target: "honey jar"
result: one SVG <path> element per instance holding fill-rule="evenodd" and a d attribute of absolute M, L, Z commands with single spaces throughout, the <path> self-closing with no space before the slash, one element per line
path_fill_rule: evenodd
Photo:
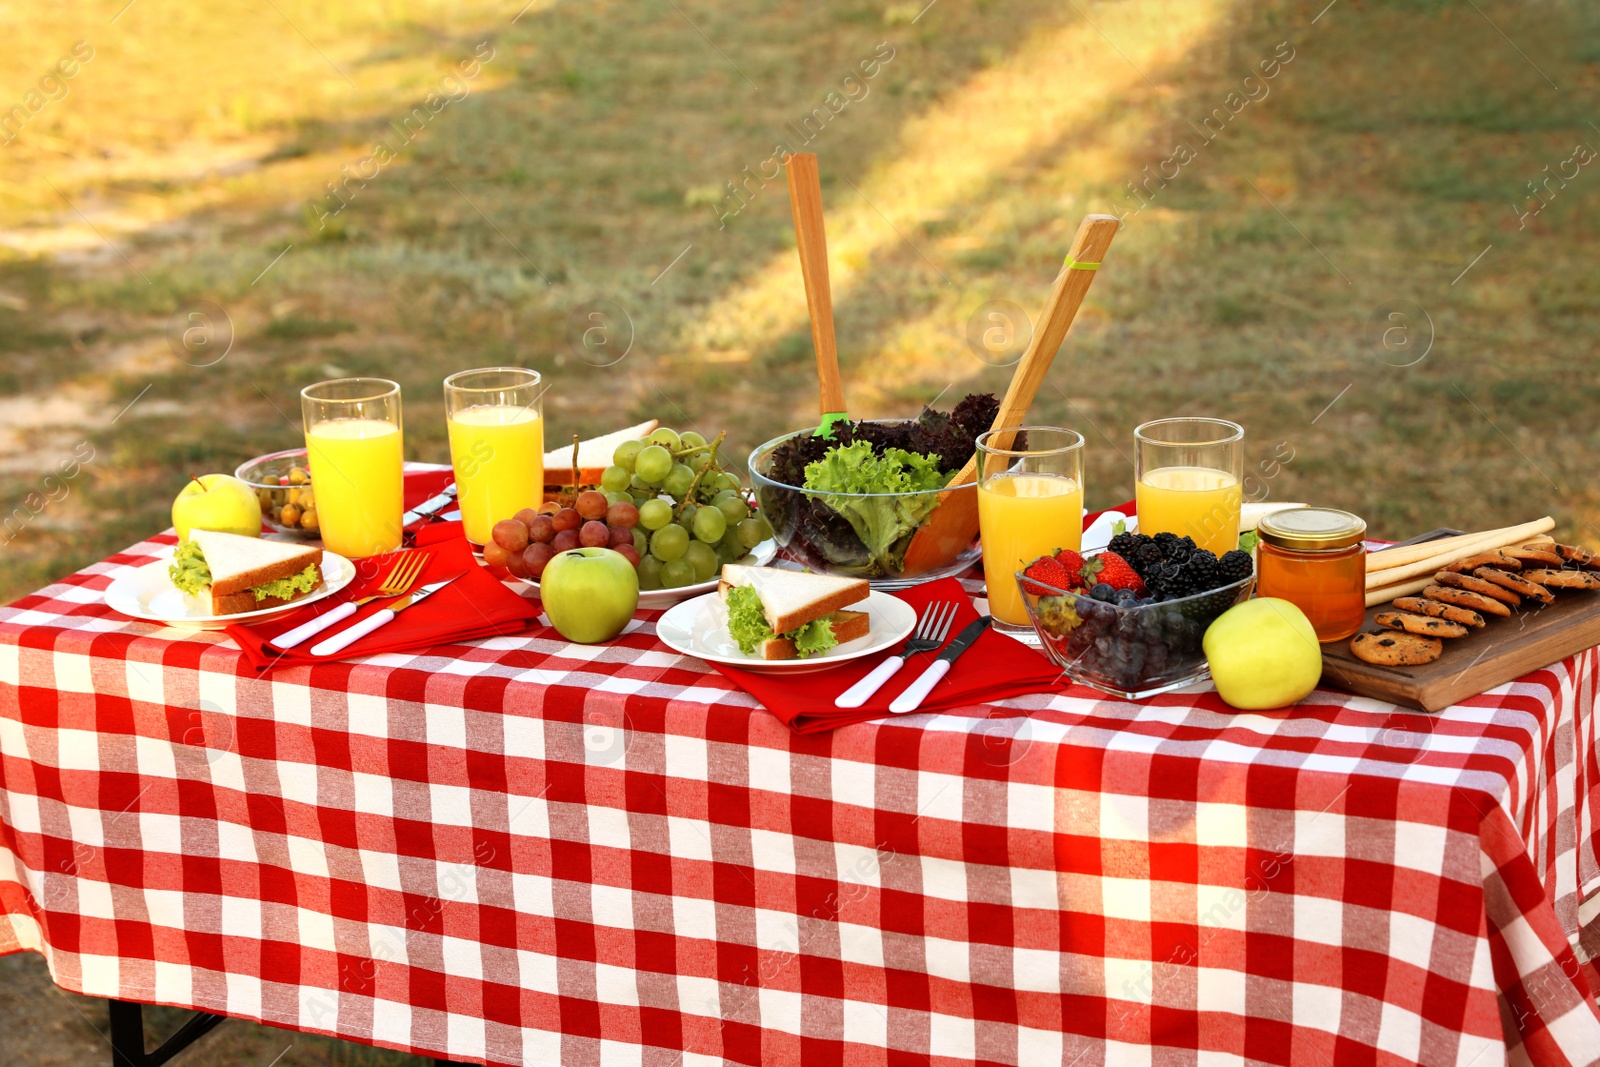
<path fill-rule="evenodd" d="M 1256 595 L 1286 599 L 1300 608 L 1310 621 L 1320 642 L 1346 639 L 1360 629 L 1365 615 L 1365 521 L 1350 512 L 1324 508 L 1297 508 L 1275 512 L 1259 520 Z"/>

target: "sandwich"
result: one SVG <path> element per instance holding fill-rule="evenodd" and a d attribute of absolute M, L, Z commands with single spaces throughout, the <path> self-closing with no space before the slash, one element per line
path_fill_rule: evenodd
<path fill-rule="evenodd" d="M 179 544 L 168 572 L 173 585 L 189 596 L 209 598 L 213 615 L 235 614 L 284 605 L 307 595 L 322 583 L 321 549 L 220 532 L 192 530 L 188 540 Z"/>
<path fill-rule="evenodd" d="M 869 614 L 841 609 L 865 600 L 871 591 L 867 580 L 836 577 L 803 572 L 728 564 L 723 567 L 718 591 L 727 608 L 729 632 L 744 654 L 768 660 L 782 660 L 820 655 L 839 644 L 867 636 L 869 632 Z"/>
<path fill-rule="evenodd" d="M 614 452 L 625 441 L 645 438 L 660 425 L 658 421 L 653 419 L 603 436 L 579 442 L 577 455 L 578 487 L 598 485 L 606 468 L 612 465 Z M 570 443 L 545 453 L 543 460 L 546 499 L 555 500 L 563 489 L 572 489 L 573 449 Z"/>

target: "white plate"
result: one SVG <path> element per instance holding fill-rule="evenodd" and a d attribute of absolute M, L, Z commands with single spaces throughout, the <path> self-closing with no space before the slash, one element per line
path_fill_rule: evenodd
<path fill-rule="evenodd" d="M 695 597 L 716 591 L 719 579 L 715 578 L 707 581 L 673 589 L 641 590 L 638 603 L 639 609 L 662 610 Z M 766 566 L 776 556 L 777 548 L 775 541 L 769 538 L 757 545 L 748 555 L 737 562 L 741 565 L 761 567 Z M 536 594 L 539 588 L 537 582 L 526 582 Z"/>
<path fill-rule="evenodd" d="M 190 597 L 173 586 L 168 576 L 170 555 L 125 574 L 113 581 L 104 594 L 105 601 L 113 610 L 132 618 L 186 629 L 219 630 L 235 623 L 261 623 L 275 620 L 340 591 L 354 579 L 356 572 L 352 562 L 324 549 L 321 562 L 323 581 L 307 595 L 284 605 L 248 612 L 226 615 L 209 614 L 209 600 Z"/>
<path fill-rule="evenodd" d="M 804 673 L 827 669 L 840 663 L 887 650 L 908 636 L 916 624 L 916 611 L 893 594 L 874 590 L 865 602 L 849 605 L 843 610 L 865 610 L 870 617 L 870 631 L 867 636 L 835 646 L 820 657 L 771 661 L 744 655 L 727 631 L 720 598 L 715 592 L 673 606 L 656 622 L 657 636 L 677 652 L 711 662 L 726 664 L 761 673 Z"/>

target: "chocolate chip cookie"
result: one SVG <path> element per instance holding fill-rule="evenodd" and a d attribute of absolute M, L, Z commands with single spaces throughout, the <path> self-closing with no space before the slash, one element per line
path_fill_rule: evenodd
<path fill-rule="evenodd" d="M 1469 627 L 1480 628 L 1485 626 L 1485 620 L 1476 612 L 1466 608 L 1419 597 L 1401 597 L 1394 600 L 1392 606 L 1400 610 L 1440 618 Z"/>
<path fill-rule="evenodd" d="M 1480 613 L 1508 617 L 1512 614 L 1510 607 L 1499 600 L 1460 588 L 1451 588 L 1435 584 L 1425 588 L 1422 594 L 1425 599 L 1470 609 Z"/>
<path fill-rule="evenodd" d="M 1350 651 L 1357 658 L 1368 663 L 1387 666 L 1408 666 L 1425 664 L 1436 660 L 1442 653 L 1442 642 L 1436 638 L 1383 629 L 1359 633 L 1350 641 Z"/>

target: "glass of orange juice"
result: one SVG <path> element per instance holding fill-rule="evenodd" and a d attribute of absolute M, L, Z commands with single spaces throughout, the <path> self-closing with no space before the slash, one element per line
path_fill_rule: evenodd
<path fill-rule="evenodd" d="M 1235 423 L 1213 418 L 1188 417 L 1161 419 L 1136 426 L 1136 503 L 1139 532 L 1150 536 L 1163 531 L 1193 538 L 1196 546 L 1220 555 L 1238 546 L 1242 498 L 1243 428 Z"/>
<path fill-rule="evenodd" d="M 352 559 L 399 549 L 402 536 L 403 482 L 401 391 L 397 382 L 375 378 L 344 378 L 317 383 L 302 390 L 302 409 L 312 484 L 315 488 L 322 541 L 327 550 Z"/>
<path fill-rule="evenodd" d="M 1070 429 L 1032 426 L 984 433 L 976 441 L 979 471 L 978 498 L 981 546 L 990 613 L 997 628 L 1025 640 L 1037 641 L 1015 575 L 1038 557 L 1064 548 L 1076 551 L 1081 547 L 1083 510 L 1082 435 Z"/>
<path fill-rule="evenodd" d="M 489 543 L 494 525 L 526 508 L 538 508 L 543 496 L 543 437 L 541 376 L 533 370 L 511 366 L 462 371 L 444 379 L 448 435 L 460 509 L 467 539 L 480 546 Z"/>

